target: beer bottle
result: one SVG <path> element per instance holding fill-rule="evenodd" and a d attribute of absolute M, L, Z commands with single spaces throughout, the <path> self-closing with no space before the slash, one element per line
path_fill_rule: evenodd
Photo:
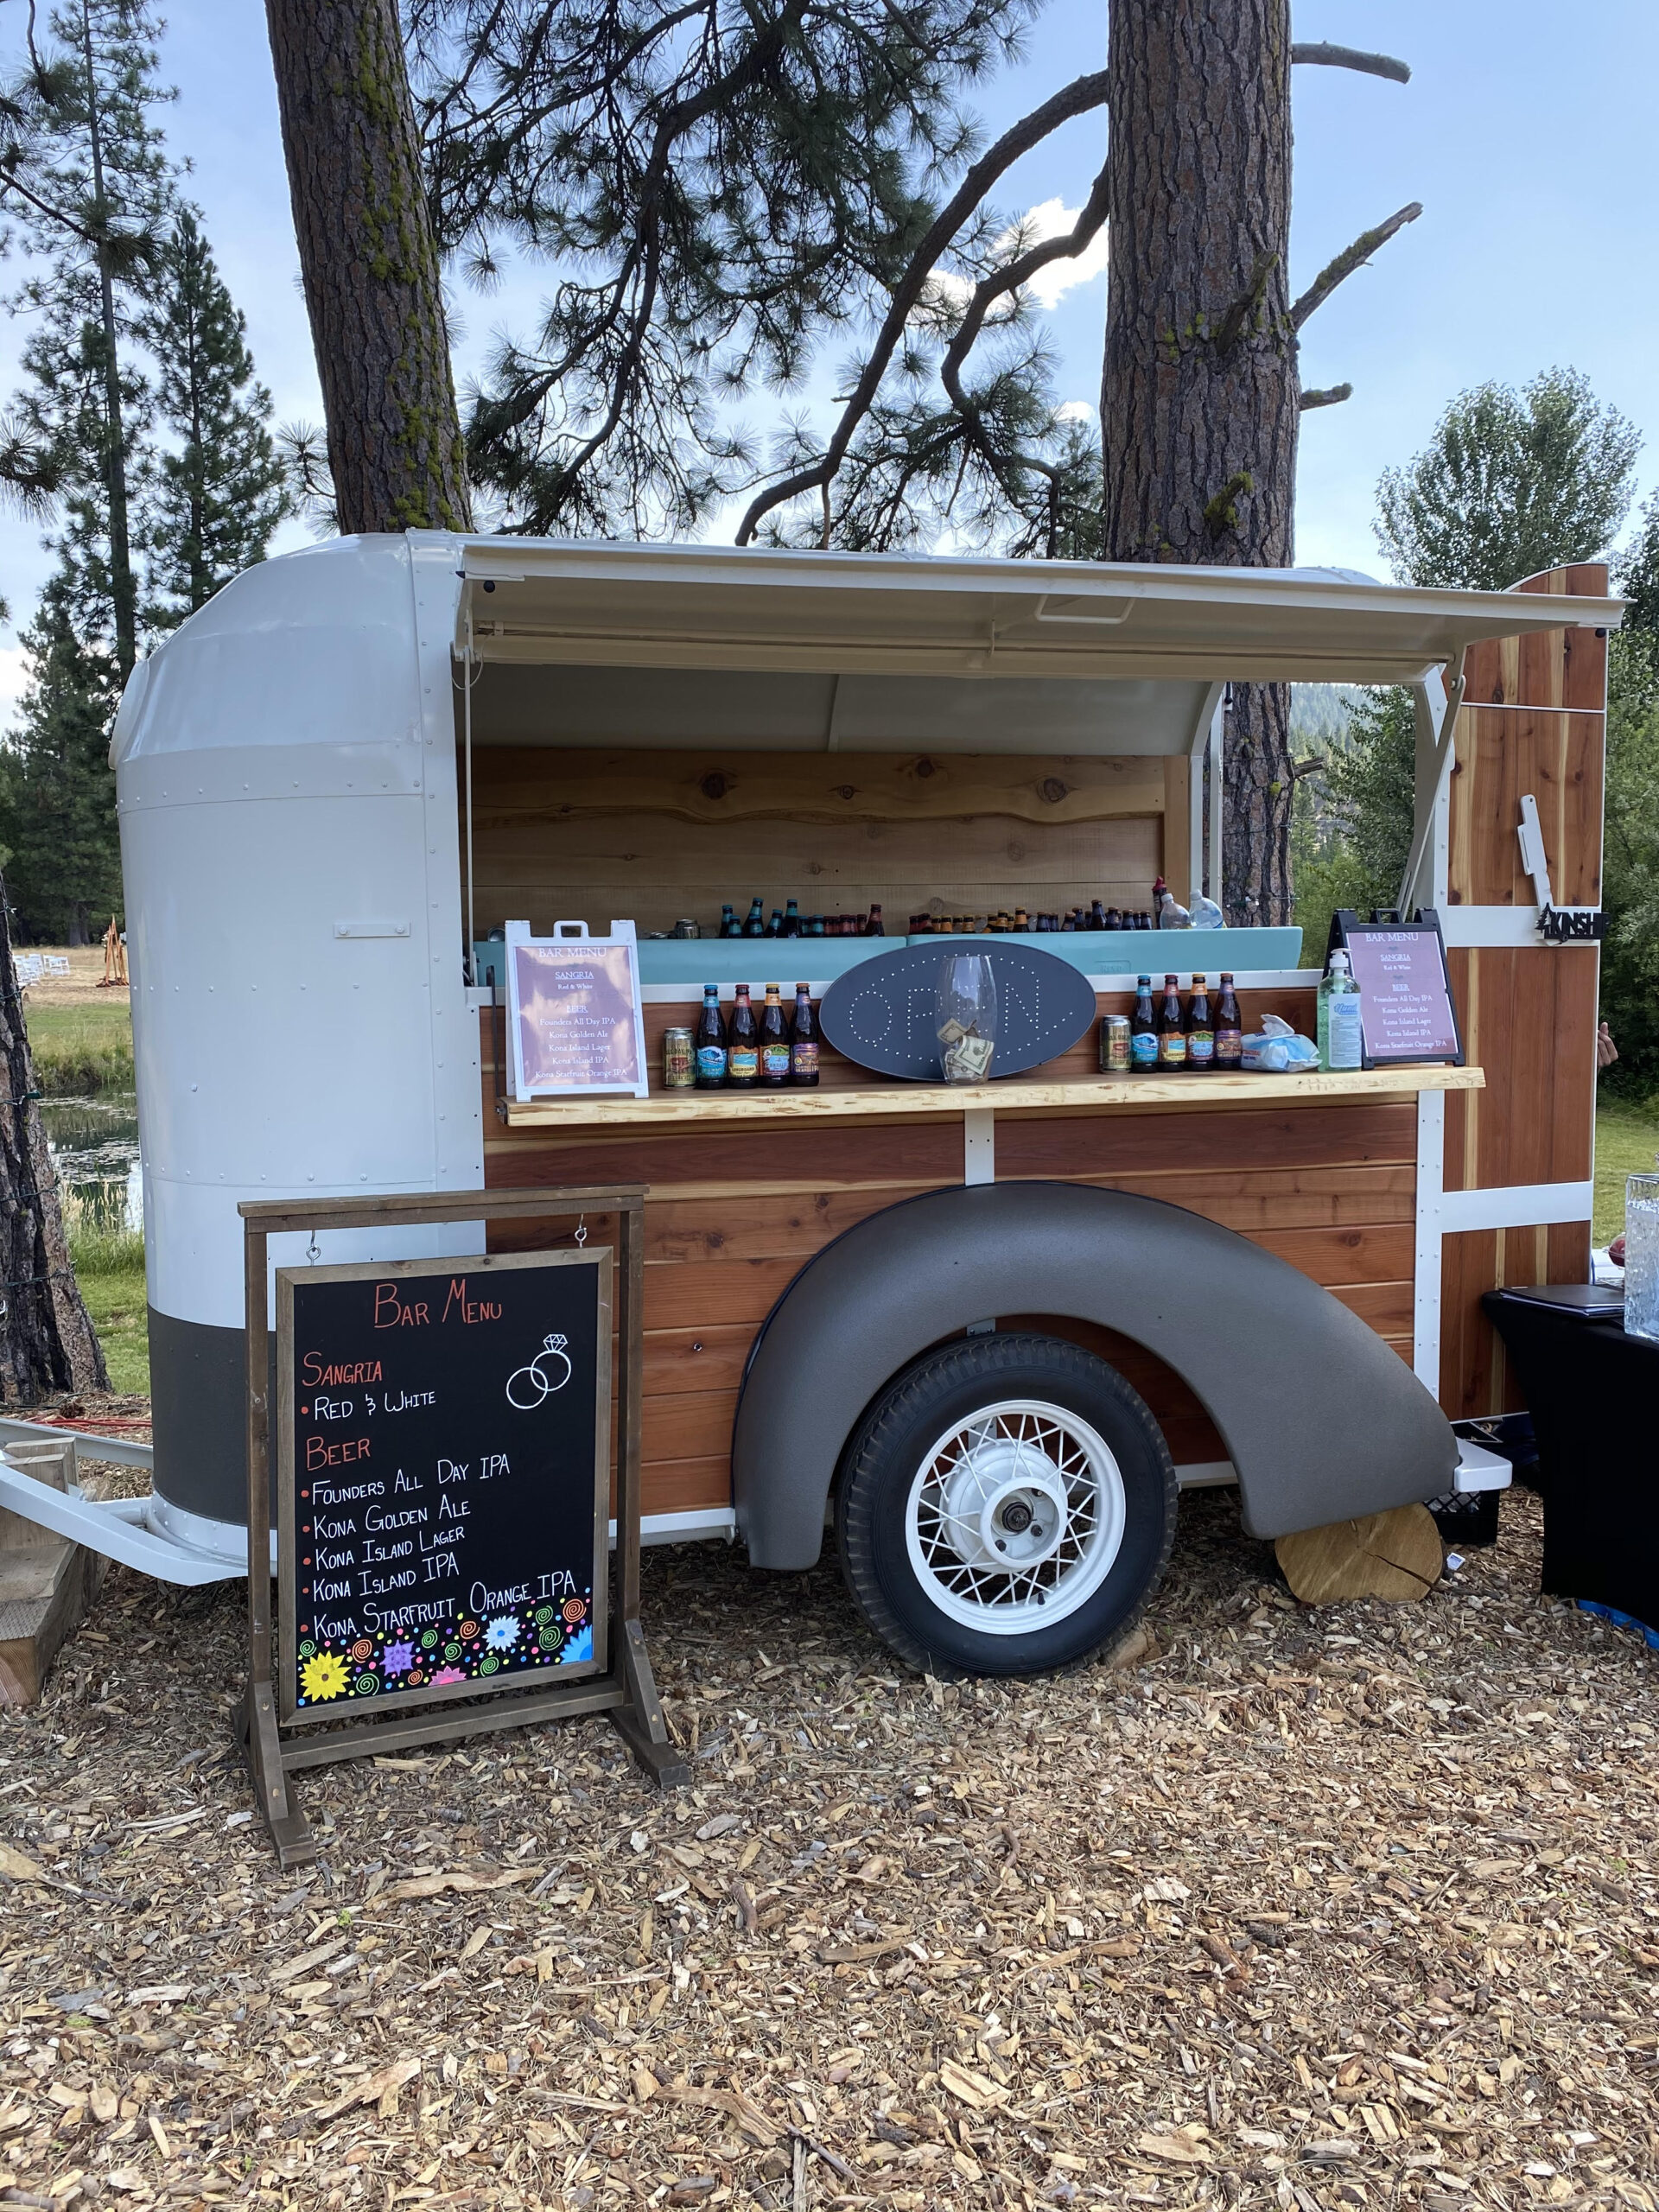
<path fill-rule="evenodd" d="M 1108 931 L 1117 931 L 1122 930 L 1123 919 L 1121 911 L 1114 906 L 1105 910 L 1102 926 Z"/>
<path fill-rule="evenodd" d="M 742 935 L 747 938 L 760 938 L 765 934 L 765 928 L 762 899 L 757 895 L 752 901 L 748 915 L 742 927 Z"/>
<path fill-rule="evenodd" d="M 823 938 L 825 934 L 824 918 L 821 913 L 815 913 L 809 918 L 804 932 L 807 936 L 817 938 Z"/>
<path fill-rule="evenodd" d="M 1150 976 L 1143 974 L 1138 976 L 1136 998 L 1130 1021 L 1131 1065 L 1137 1072 L 1155 1071 L 1158 1060 L 1158 1027 L 1154 1009 Z"/>
<path fill-rule="evenodd" d="M 1220 1070 L 1237 1071 L 1243 1065 L 1243 1019 L 1234 987 L 1233 973 L 1224 970 L 1220 976 L 1220 988 L 1215 1012 L 1216 1066 Z"/>
<path fill-rule="evenodd" d="M 728 1029 L 727 1079 L 730 1088 L 754 1088 L 759 1079 L 760 1065 L 758 1026 L 750 1001 L 750 988 L 747 983 L 735 986 L 735 1005 Z"/>
<path fill-rule="evenodd" d="M 1176 975 L 1166 972 L 1159 1018 L 1158 1039 L 1158 1064 L 1160 1071 L 1183 1070 L 1186 1065 L 1186 1037 Z M 736 1081 L 734 1052 L 731 1080 Z M 732 1037 L 735 1039 L 735 1015 Z"/>
<path fill-rule="evenodd" d="M 734 937 L 740 933 L 739 928 L 731 903 L 728 902 L 722 905 L 721 923 L 718 933 L 721 938 Z"/>
<path fill-rule="evenodd" d="M 1092 901 L 1090 912 L 1090 928 L 1095 931 L 1103 931 L 1108 925 L 1106 912 L 1101 900 L 1097 897 Z"/>
<path fill-rule="evenodd" d="M 803 934 L 802 925 L 797 899 L 791 897 L 787 899 L 783 922 L 782 935 L 787 938 L 798 938 Z"/>
<path fill-rule="evenodd" d="M 791 1057 L 788 1024 L 782 1007 L 779 984 L 766 985 L 766 997 L 759 1024 L 760 1080 L 763 1087 L 774 1088 L 785 1086 L 790 1080 Z"/>
<path fill-rule="evenodd" d="M 781 911 L 773 907 L 764 934 L 769 938 L 780 938 L 783 933 Z"/>
<path fill-rule="evenodd" d="M 711 1090 L 723 1086 L 727 1079 L 728 1056 L 725 1025 L 718 1005 L 718 985 L 703 986 L 703 1003 L 695 1039 L 695 1081 L 697 1090 Z"/>
<path fill-rule="evenodd" d="M 1205 976 L 1195 974 L 1187 1011 L 1185 1027 L 1188 1068 L 1194 1071 L 1212 1072 L 1216 1063 L 1216 1041 L 1214 1022 Z"/>
<path fill-rule="evenodd" d="M 1013 924 L 1014 933 L 1030 933 L 1030 928 L 1027 910 L 1022 906 L 1016 906 Z"/>
<path fill-rule="evenodd" d="M 791 1034 L 790 1054 L 791 1081 L 796 1087 L 817 1087 L 819 1081 L 819 1055 L 818 1033 L 806 982 L 796 985 L 795 1014 Z"/>
<path fill-rule="evenodd" d="M 882 938 L 885 934 L 882 915 L 882 908 L 880 903 L 873 903 L 870 907 L 868 918 L 863 925 L 862 933 L 866 938 Z"/>

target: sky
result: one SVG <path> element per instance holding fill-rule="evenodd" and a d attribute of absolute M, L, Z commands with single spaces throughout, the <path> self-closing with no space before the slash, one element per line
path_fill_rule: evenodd
<path fill-rule="evenodd" d="M 1518 385 L 1554 365 L 1574 366 L 1643 431 L 1642 497 L 1659 484 L 1659 296 L 1652 91 L 1659 78 L 1659 10 L 1651 0 L 1604 0 L 1589 16 L 1538 0 L 1293 0 L 1295 36 L 1393 53 L 1414 70 L 1408 86 L 1328 68 L 1296 70 L 1293 294 L 1358 233 L 1414 199 L 1425 211 L 1305 326 L 1301 368 L 1305 385 L 1353 384 L 1352 400 L 1303 418 L 1297 512 L 1297 560 L 1385 573 L 1370 528 L 1378 474 L 1419 451 L 1452 397 L 1487 378 Z M 173 153 L 192 162 L 190 184 L 281 423 L 321 417 L 291 221 L 261 0 L 164 0 L 163 74 L 180 92 L 166 118 Z M 1100 0 L 1047 0 L 1018 64 L 974 90 L 971 102 L 992 137 L 1073 76 L 1104 64 L 1106 15 Z M 1077 118 L 1010 171 L 997 197 L 1010 215 L 1039 210 L 1048 227 L 1069 227 L 1103 155 L 1103 118 Z M 1099 251 L 1052 271 L 1048 302 L 1064 399 L 1091 412 L 1097 403 L 1104 298 L 1103 255 Z M 0 729 L 6 726 L 22 671 L 16 636 L 50 566 L 38 524 L 0 513 L 0 587 L 16 620 L 0 633 Z M 540 289 L 534 269 L 517 268 L 491 299 L 460 293 L 459 380 L 477 364 L 497 330 L 528 324 Z M 0 319 L 0 394 L 13 389 L 24 325 Z M 22 30 L 22 0 L 0 0 L 0 62 L 11 60 Z M 285 525 L 276 550 L 308 540 L 298 522 Z"/>

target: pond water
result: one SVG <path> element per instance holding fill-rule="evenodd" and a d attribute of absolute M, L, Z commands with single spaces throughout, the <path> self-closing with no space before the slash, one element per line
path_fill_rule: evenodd
<path fill-rule="evenodd" d="M 107 1093 L 91 1097 L 42 1100 L 41 1109 L 50 1154 L 58 1173 L 66 1217 L 75 1215 L 89 1228 L 108 1231 L 143 1228 L 142 1187 L 135 1095 L 129 1093 Z"/>

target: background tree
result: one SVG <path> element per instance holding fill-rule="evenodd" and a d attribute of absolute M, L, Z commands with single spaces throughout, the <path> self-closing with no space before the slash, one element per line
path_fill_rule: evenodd
<path fill-rule="evenodd" d="M 109 736 L 120 691 L 118 664 L 110 648 L 89 642 L 71 570 L 61 567 L 45 589 L 35 620 L 22 634 L 30 671 L 13 730 L 0 756 L 0 833 L 10 849 L 6 879 L 24 940 L 81 945 L 93 941 L 109 914 L 121 912 L 123 899 L 112 775 L 108 764 Z"/>
<path fill-rule="evenodd" d="M 194 209 L 180 208 L 161 252 L 156 295 L 137 328 L 155 364 L 155 422 L 163 441 L 151 456 L 143 516 L 150 623 L 164 631 L 204 604 L 225 582 L 262 556 L 289 501 L 270 429 L 270 395 L 256 379 L 243 316 L 229 296 Z"/>
<path fill-rule="evenodd" d="M 0 487 L 56 524 L 48 541 L 57 558 L 34 621 L 22 635 L 31 673 L 16 724 L 0 752 L 0 842 L 10 848 L 19 926 L 36 940 L 80 942 L 120 905 L 118 839 L 107 744 L 121 689 L 146 638 L 189 613 L 236 569 L 262 554 L 283 505 L 264 422 L 270 402 L 253 380 L 240 322 L 214 267 L 194 211 L 181 205 L 158 120 L 171 96 L 157 76 L 156 27 L 145 0 L 67 0 L 50 16 L 43 44 L 29 35 L 25 68 L 0 99 L 0 206 L 15 225 L 3 243 L 27 257 L 23 276 L 6 303 L 31 325 L 21 357 L 25 378 L 0 438 Z"/>
<path fill-rule="evenodd" d="M 346 532 L 470 527 L 470 505 L 445 322 L 439 264 L 410 99 L 396 0 L 267 0 L 267 16 L 301 266 L 326 415 L 328 459 L 339 526 Z"/>
<path fill-rule="evenodd" d="M 1650 1094 L 1659 1087 L 1659 492 L 1649 497 L 1630 547 L 1614 566 L 1614 583 L 1628 601 L 1624 627 L 1611 639 L 1607 785 L 1604 832 L 1603 904 L 1608 927 L 1602 950 L 1601 1011 L 1614 1035 L 1621 1058 L 1602 1079 L 1609 1090 Z"/>
<path fill-rule="evenodd" d="M 1491 382 L 1461 393 L 1442 416 L 1426 449 L 1402 469 L 1386 471 L 1378 484 L 1377 540 L 1398 579 L 1421 585 L 1501 589 L 1564 563 L 1597 559 L 1607 551 L 1630 509 L 1640 434 L 1617 410 L 1598 404 L 1586 377 L 1557 366 L 1540 374 L 1521 391 Z"/>
<path fill-rule="evenodd" d="M 158 256 L 160 231 L 172 204 L 175 183 L 154 111 L 169 97 L 156 80 L 156 28 L 145 0 L 75 0 L 52 11 L 48 48 L 36 48 L 31 26 L 28 66 L 5 98 L 11 133 L 0 156 L 0 204 L 14 219 L 35 266 L 9 305 L 36 321 L 22 357 L 27 385 L 0 455 L 0 474 L 30 499 L 60 494 L 75 518 L 69 535 L 91 588 L 107 601 L 107 626 L 123 682 L 138 652 L 139 601 L 133 541 L 131 481 L 136 446 L 148 429 L 149 388 L 128 358 L 134 306 Z"/>

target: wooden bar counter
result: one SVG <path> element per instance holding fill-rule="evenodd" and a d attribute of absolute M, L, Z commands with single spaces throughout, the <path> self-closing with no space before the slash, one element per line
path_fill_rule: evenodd
<path fill-rule="evenodd" d="M 868 1216 L 932 1188 L 1015 1179 L 1058 1179 L 1165 1198 L 1240 1232 L 1317 1281 L 1413 1363 L 1421 1096 L 1479 1091 L 1480 1069 L 1427 1066 L 1345 1073 L 1103 1076 L 1093 1070 L 1094 1037 L 1047 1068 L 977 1087 L 910 1084 L 872 1077 L 826 1049 L 819 1090 L 657 1093 L 651 1096 L 511 1101 L 496 1081 L 501 1014 L 482 1018 L 487 1185 L 645 1182 L 644 1506 L 662 1535 L 729 1511 L 731 1428 L 747 1357 L 770 1310 L 813 1255 Z M 1185 1478 L 1212 1479 L 1228 1471 L 1223 1444 L 1185 1382 L 1137 1344 L 1071 1317 L 1005 1314 L 1001 1325 L 1033 1325 L 1087 1344 L 1119 1368 L 1152 1406 Z M 648 1033 L 694 1010 L 647 1007 Z M 494 1225 L 491 1242 L 535 1241 L 537 1231 Z M 1285 1011 L 1312 1014 L 1306 993 L 1284 995 Z M 1251 994 L 1253 1015 L 1279 994 Z M 656 1083 L 660 1034 L 651 1034 Z"/>

